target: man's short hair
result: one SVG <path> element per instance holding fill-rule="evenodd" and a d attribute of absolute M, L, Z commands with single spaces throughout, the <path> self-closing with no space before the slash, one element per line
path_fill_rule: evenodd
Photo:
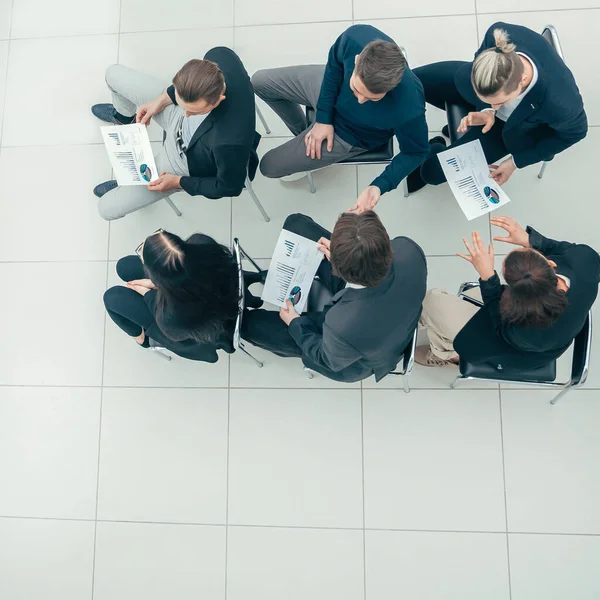
<path fill-rule="evenodd" d="M 223 74 L 216 63 L 207 60 L 193 59 L 185 64 L 177 73 L 173 79 L 173 84 L 181 100 L 188 103 L 196 102 L 201 99 L 205 100 L 209 104 L 216 104 L 224 91 L 225 83 Z"/>
<path fill-rule="evenodd" d="M 406 59 L 401 49 L 394 43 L 381 40 L 376 40 L 369 43 L 358 56 L 355 67 L 355 73 L 371 93 L 376 94 L 386 93 L 396 87 L 401 81 L 406 65 Z"/>
<path fill-rule="evenodd" d="M 360 214 L 352 213 L 345 213 L 341 215 L 336 224 L 332 233 L 330 242 L 331 262 L 334 274 L 347 282 L 368 287 L 375 287 L 383 281 L 389 271 L 392 260 L 392 248 L 388 233 L 375 212 L 369 211 Z"/>

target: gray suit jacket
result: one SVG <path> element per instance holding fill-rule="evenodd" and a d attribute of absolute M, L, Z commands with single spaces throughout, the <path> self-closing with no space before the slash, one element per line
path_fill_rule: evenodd
<path fill-rule="evenodd" d="M 378 287 L 360 289 L 346 288 L 334 296 L 333 304 L 320 313 L 310 313 L 291 322 L 288 331 L 303 352 L 302 360 L 306 366 L 334 380 L 345 382 L 359 381 L 374 374 L 378 382 L 395 368 L 411 338 L 418 321 L 426 289 L 427 266 L 423 250 L 413 241 L 405 236 L 392 239 L 393 261 L 389 273 Z"/>

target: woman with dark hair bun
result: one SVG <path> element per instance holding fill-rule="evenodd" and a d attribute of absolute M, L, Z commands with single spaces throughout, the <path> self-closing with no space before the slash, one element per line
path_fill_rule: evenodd
<path fill-rule="evenodd" d="M 492 224 L 505 230 L 509 235 L 493 239 L 519 246 L 504 258 L 502 272 L 507 285 L 502 285 L 494 267 L 494 255 L 492 243 L 486 250 L 479 234 L 474 231 L 471 245 L 463 238 L 468 254 L 460 256 L 472 263 L 480 276 L 481 293 L 488 319 L 493 331 L 481 330 L 482 320 L 472 318 L 480 311 L 477 307 L 441 290 L 433 289 L 426 294 L 420 323 L 428 330 L 430 345 L 417 347 L 415 361 L 426 366 L 447 366 L 459 364 L 459 353 L 471 363 L 486 362 L 485 358 L 501 347 L 520 352 L 529 354 L 530 363 L 544 364 L 560 356 L 568 347 L 583 327 L 588 313 L 597 296 L 600 279 L 600 255 L 587 245 L 553 240 L 545 237 L 529 226 L 525 231 L 513 218 L 497 216 L 490 219 Z M 494 341 L 494 333 L 501 339 L 501 345 Z"/>
<path fill-rule="evenodd" d="M 217 349 L 233 352 L 233 334 L 238 313 L 239 296 L 237 263 L 231 251 L 205 234 L 195 234 L 185 241 L 175 234 L 160 230 L 147 238 L 135 255 L 125 257 L 117 262 L 117 273 L 127 286 L 114 286 L 105 292 L 104 301 L 108 314 L 116 324 L 141 346 L 147 349 L 150 339 L 184 358 L 208 362 L 217 362 Z M 251 284 L 264 281 L 264 273 L 243 273 L 246 285 L 245 305 L 257 309 L 263 302 L 251 294 L 247 288 Z"/>

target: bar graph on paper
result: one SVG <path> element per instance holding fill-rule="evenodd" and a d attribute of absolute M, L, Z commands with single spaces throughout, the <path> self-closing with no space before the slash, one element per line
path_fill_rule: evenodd
<path fill-rule="evenodd" d="M 301 313 L 304 309 L 310 288 L 323 257 L 316 242 L 294 233 L 283 229 L 276 244 L 269 268 L 262 296 L 264 301 L 280 307 L 286 306 L 286 299 L 292 301 L 297 312 Z"/>
<path fill-rule="evenodd" d="M 508 203 L 510 199 L 498 184 L 491 178 L 487 161 L 479 139 L 441 152 L 437 156 L 450 188 L 460 207 L 469 221 L 488 213 Z"/>
<path fill-rule="evenodd" d="M 156 180 L 158 174 L 146 127 L 140 124 L 131 124 L 116 126 L 104 126 L 100 128 L 108 155 L 114 172 L 114 176 L 119 186 L 132 185 L 147 185 L 148 181 Z"/>

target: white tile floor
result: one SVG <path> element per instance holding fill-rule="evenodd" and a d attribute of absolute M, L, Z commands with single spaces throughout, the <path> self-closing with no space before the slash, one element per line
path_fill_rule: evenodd
<path fill-rule="evenodd" d="M 0 0 L 0 218 L 0 341 L 0 600 L 161 600 L 165 599 L 290 600 L 597 600 L 600 596 L 600 334 L 596 338 L 589 385 L 551 408 L 549 393 L 482 384 L 449 391 L 450 371 L 415 368 L 408 397 L 393 378 L 344 387 L 320 377 L 308 381 L 298 363 L 258 352 L 266 365 L 261 371 L 242 356 L 223 357 L 215 366 L 174 359 L 170 364 L 136 348 L 103 314 L 102 290 L 116 282 L 113 263 L 159 226 L 184 234 L 203 230 L 227 244 L 235 234 L 254 257 L 267 260 L 285 215 L 302 210 L 329 227 L 378 169 L 337 166 L 315 174 L 318 193 L 312 197 L 302 182 L 287 185 L 257 177 L 255 188 L 273 220 L 265 225 L 247 196 L 213 201 L 176 195 L 183 219 L 162 203 L 110 225 L 98 218 L 91 188 L 110 174 L 90 104 L 109 99 L 102 73 L 115 60 L 169 79 L 184 61 L 216 45 L 234 46 L 250 72 L 263 67 L 324 61 L 331 42 L 352 22 L 372 22 L 406 46 L 413 67 L 434 60 L 470 58 L 486 27 L 499 18 L 539 29 L 551 22 L 558 28 L 567 58 L 582 90 L 591 126 L 587 139 L 555 159 L 541 183 L 534 167 L 518 172 L 506 187 L 513 200 L 506 212 L 554 237 L 600 245 L 598 202 L 586 184 L 597 170 L 597 148 L 600 143 L 600 85 L 595 58 L 600 50 L 600 0 L 504 0 L 501 6 L 490 0 L 403 2 L 396 0 L 175 0 Z M 455 254 L 462 235 L 476 226 L 489 238 L 488 220 L 467 223 L 446 189 L 432 187 L 405 200 L 398 191 L 385 196 L 378 209 L 391 233 L 413 236 L 428 254 L 430 285 L 454 289 L 474 274 Z M 263 139 L 261 152 L 278 145 L 287 132 L 267 109 L 274 139 Z M 429 115 L 430 130 L 439 130 L 443 116 L 432 109 Z"/>

